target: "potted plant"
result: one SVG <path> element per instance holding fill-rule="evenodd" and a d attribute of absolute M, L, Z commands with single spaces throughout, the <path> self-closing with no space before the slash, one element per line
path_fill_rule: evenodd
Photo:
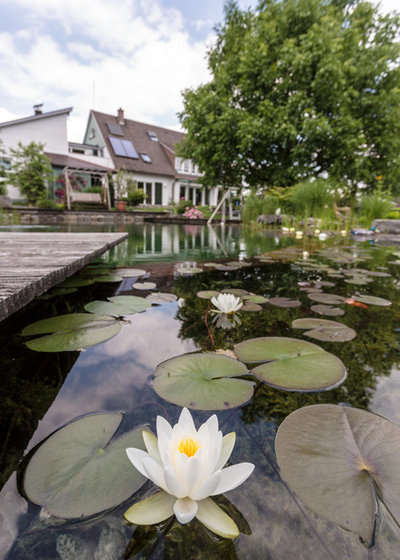
<path fill-rule="evenodd" d="M 125 211 L 128 199 L 127 198 L 128 193 L 130 186 L 132 182 L 136 185 L 136 183 L 132 177 L 123 169 L 121 169 L 113 176 L 112 180 L 114 189 L 115 199 L 115 206 L 118 211 Z"/>

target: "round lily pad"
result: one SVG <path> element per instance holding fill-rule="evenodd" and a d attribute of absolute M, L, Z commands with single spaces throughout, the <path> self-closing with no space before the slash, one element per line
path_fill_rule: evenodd
<path fill-rule="evenodd" d="M 286 307 L 288 308 L 293 307 L 297 307 L 301 305 L 301 302 L 298 300 L 296 300 L 284 297 L 274 297 L 276 298 L 271 298 L 269 299 L 269 303 L 275 306 L 282 307 Z"/>
<path fill-rule="evenodd" d="M 175 294 L 169 293 L 163 293 L 159 292 L 161 293 L 157 293 L 149 294 L 146 298 L 146 300 L 152 304 L 152 303 L 157 304 L 169 303 L 173 302 L 177 300 L 177 296 Z"/>
<path fill-rule="evenodd" d="M 152 290 L 156 288 L 156 284 L 152 282 L 137 282 L 131 285 L 133 289 L 144 290 Z"/>
<path fill-rule="evenodd" d="M 236 265 L 220 264 L 218 264 L 215 268 L 215 270 L 222 271 L 229 271 L 238 270 L 240 267 Z"/>
<path fill-rule="evenodd" d="M 227 288 L 222 290 L 222 293 L 229 293 L 238 297 L 246 296 L 249 293 L 246 290 L 238 288 Z"/>
<path fill-rule="evenodd" d="M 203 269 L 202 269 L 198 267 L 190 267 L 192 268 L 186 267 L 180 267 L 176 269 L 176 271 L 177 273 L 184 276 L 186 275 L 188 276 L 196 274 L 203 272 Z"/>
<path fill-rule="evenodd" d="M 317 304 L 319 305 L 315 305 L 311 306 L 311 310 L 321 315 L 328 316 L 341 316 L 345 314 L 345 312 L 343 309 L 327 305 L 321 304 Z"/>
<path fill-rule="evenodd" d="M 111 301 L 103 301 L 95 300 L 85 305 L 85 310 L 91 313 L 116 316 L 117 317 L 140 313 L 151 307 L 151 302 L 147 301 L 145 298 L 133 296 L 115 296 L 109 300 Z"/>
<path fill-rule="evenodd" d="M 36 322 L 25 327 L 21 333 L 22 336 L 28 336 L 49 333 L 53 333 L 42 337 L 30 340 L 25 343 L 27 347 L 34 351 L 51 352 L 71 351 L 94 345 L 104 341 L 116 335 L 121 329 L 121 324 L 113 317 L 105 315 L 99 315 L 88 313 L 79 313 L 58 316 Z"/>
<path fill-rule="evenodd" d="M 120 282 L 124 279 L 120 276 L 115 274 L 105 274 L 107 275 L 97 276 L 94 279 L 95 282 L 106 283 Z"/>
<path fill-rule="evenodd" d="M 326 293 L 309 293 L 308 295 L 309 299 L 310 299 L 317 302 L 329 305 L 339 305 L 343 303 L 345 299 L 344 297 L 339 295 Z"/>
<path fill-rule="evenodd" d="M 242 405 L 252 397 L 253 393 L 254 382 L 237 378 L 248 373 L 245 365 L 238 361 L 227 356 L 204 353 L 189 353 L 166 360 L 157 366 L 153 383 L 153 387 L 159 396 L 167 401 L 183 407 L 200 410 L 223 410 Z"/>
<path fill-rule="evenodd" d="M 213 290 L 202 290 L 197 293 L 197 296 L 203 299 L 210 299 L 213 297 L 219 297 L 217 296 L 221 293 L 220 292 Z"/>
<path fill-rule="evenodd" d="M 357 285 L 366 285 L 373 280 L 367 277 L 353 276 L 354 277 L 349 277 L 345 279 L 345 282 L 350 284 Z"/>
<path fill-rule="evenodd" d="M 245 302 L 240 309 L 240 311 L 249 312 L 256 312 L 261 310 L 262 308 L 259 304 L 251 302 Z"/>
<path fill-rule="evenodd" d="M 242 361 L 247 363 L 262 362 L 268 362 L 258 366 L 251 371 L 257 378 L 269 385 L 285 390 L 306 392 L 328 390 L 336 387 L 344 381 L 347 374 L 346 369 L 342 361 L 332 354 L 326 352 L 320 347 L 312 343 L 296 339 L 281 337 L 266 337 L 251 339 L 235 345 L 234 350 L 237 357 Z"/>
<path fill-rule="evenodd" d="M 292 321 L 292 328 L 306 329 L 309 331 L 304 333 L 305 335 L 318 340 L 334 342 L 343 342 L 351 340 L 356 337 L 356 333 L 354 330 L 339 322 L 315 318 L 302 318 Z"/>
<path fill-rule="evenodd" d="M 243 298 L 244 301 L 253 303 L 258 304 L 262 304 L 268 302 L 268 299 L 263 296 L 252 294 L 247 294 L 249 295 L 244 295 Z"/>
<path fill-rule="evenodd" d="M 359 294 L 352 296 L 352 298 L 359 302 L 369 305 L 384 306 L 389 306 L 393 303 L 392 302 L 386 299 L 379 297 L 372 296 L 366 295 Z"/>
<path fill-rule="evenodd" d="M 145 270 L 130 268 L 121 268 L 117 270 L 118 274 L 124 278 L 126 277 L 130 278 L 131 277 L 139 277 L 143 276 L 147 274 Z"/>
<path fill-rule="evenodd" d="M 392 276 L 388 273 L 380 271 L 368 271 L 368 275 L 374 277 L 390 277 Z"/>
<path fill-rule="evenodd" d="M 33 502 L 42 506 L 52 515 L 66 519 L 87 517 L 116 506 L 128 498 L 142 486 L 146 479 L 132 467 L 127 457 L 125 449 L 132 446 L 143 450 L 142 427 L 129 432 L 110 442 L 122 419 L 122 414 L 109 412 L 88 415 L 75 420 L 53 433 L 36 451 L 26 468 L 23 478 L 23 485 L 26 496 Z"/>
<path fill-rule="evenodd" d="M 94 279 L 92 278 L 84 278 L 76 276 L 75 277 L 69 278 L 65 280 L 56 287 L 63 288 L 74 288 L 83 287 L 94 284 Z"/>
<path fill-rule="evenodd" d="M 370 543 L 374 531 L 377 508 L 377 498 L 383 501 L 395 519 L 400 523 L 400 495 L 398 491 L 400 484 L 400 427 L 381 417 L 363 410 L 330 404 L 322 404 L 304 407 L 290 414 L 279 427 L 275 441 L 275 450 L 282 477 L 301 500 L 313 511 L 348 531 L 356 532 L 366 544 Z"/>

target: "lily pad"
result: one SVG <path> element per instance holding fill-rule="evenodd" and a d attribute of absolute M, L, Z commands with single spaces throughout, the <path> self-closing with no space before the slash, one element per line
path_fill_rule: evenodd
<path fill-rule="evenodd" d="M 202 290 L 197 293 L 197 296 L 203 299 L 210 299 L 213 297 L 219 297 L 217 296 L 221 293 L 220 292 L 213 290 Z"/>
<path fill-rule="evenodd" d="M 305 335 L 318 340 L 334 342 L 343 342 L 351 340 L 356 337 L 356 333 L 354 330 L 339 322 L 315 318 L 302 318 L 292 321 L 292 328 L 307 329 L 312 329 L 304 333 Z"/>
<path fill-rule="evenodd" d="M 144 270 L 131 268 L 121 268 L 117 270 L 118 274 L 124 278 L 127 277 L 140 277 L 145 275 L 148 273 Z"/>
<path fill-rule="evenodd" d="M 239 311 L 250 312 L 256 312 L 261 310 L 262 308 L 259 304 L 251 302 L 245 302 L 242 306 Z"/>
<path fill-rule="evenodd" d="M 309 293 L 308 295 L 309 299 L 310 299 L 317 302 L 329 305 L 339 305 L 343 303 L 345 299 L 344 297 L 339 295 L 326 293 Z"/>
<path fill-rule="evenodd" d="M 384 306 L 389 306 L 393 303 L 392 302 L 386 299 L 380 297 L 358 294 L 355 295 L 351 297 L 359 302 L 369 305 Z"/>
<path fill-rule="evenodd" d="M 92 278 L 84 278 L 76 276 L 76 277 L 69 278 L 65 280 L 56 287 L 63 288 L 74 288 L 83 287 L 94 284 L 94 279 Z"/>
<path fill-rule="evenodd" d="M 184 276 L 186 275 L 188 276 L 196 274 L 203 272 L 203 269 L 202 269 L 198 267 L 180 267 L 176 269 L 176 271 L 177 273 Z"/>
<path fill-rule="evenodd" d="M 31 459 L 24 473 L 23 484 L 25 493 L 31 501 L 44 507 L 51 515 L 67 519 L 87 517 L 116 506 L 124 501 L 140 488 L 146 480 L 139 472 L 133 469 L 126 455 L 125 449 L 131 446 L 144 449 L 141 427 L 129 432 L 110 442 L 122 419 L 122 414 L 109 412 L 88 415 L 73 421 L 55 432 L 40 446 Z"/>
<path fill-rule="evenodd" d="M 137 282 L 132 285 L 133 290 L 134 289 L 143 290 L 152 290 L 156 288 L 156 284 L 152 282 Z"/>
<path fill-rule="evenodd" d="M 143 312 L 151 307 L 151 302 L 147 301 L 145 298 L 133 296 L 115 296 L 109 301 L 103 301 L 95 300 L 85 305 L 84 309 L 90 313 L 94 313 L 119 317 Z"/>
<path fill-rule="evenodd" d="M 36 322 L 25 327 L 21 333 L 22 336 L 28 336 L 49 333 L 54 333 L 43 337 L 33 339 L 25 343 L 27 347 L 34 351 L 51 352 L 71 351 L 94 345 L 104 341 L 116 335 L 121 329 L 121 324 L 113 317 L 105 315 L 99 315 L 88 313 L 79 313 L 58 316 Z"/>
<path fill-rule="evenodd" d="M 106 283 L 120 282 L 124 279 L 121 276 L 112 274 L 105 274 L 107 275 L 97 276 L 94 279 L 95 282 Z"/>
<path fill-rule="evenodd" d="M 175 294 L 169 293 L 163 293 L 159 292 L 161 293 L 156 293 L 150 294 L 146 296 L 146 300 L 152 304 L 158 304 L 169 303 L 173 302 L 177 300 L 177 296 Z"/>
<path fill-rule="evenodd" d="M 306 392 L 328 390 L 336 387 L 344 381 L 347 375 L 346 369 L 342 361 L 332 354 L 326 352 L 320 347 L 312 343 L 296 339 L 281 337 L 266 337 L 251 339 L 235 345 L 234 350 L 237 357 L 245 363 L 268 362 L 258 366 L 250 372 L 260 380 L 271 386 L 285 390 Z"/>
<path fill-rule="evenodd" d="M 248 373 L 245 365 L 238 361 L 227 356 L 204 353 L 189 353 L 166 360 L 157 366 L 153 383 L 153 387 L 159 396 L 167 401 L 183 407 L 200 410 L 223 410 L 242 405 L 252 397 L 253 393 L 254 382 L 237 378 Z"/>
<path fill-rule="evenodd" d="M 243 298 L 244 301 L 258 304 L 262 304 L 268 302 L 268 299 L 263 296 L 251 294 L 247 294 L 249 295 L 244 295 Z"/>
<path fill-rule="evenodd" d="M 349 277 L 345 279 L 345 282 L 350 284 L 357 285 L 366 285 L 372 281 L 372 279 L 367 277 L 353 276 L 355 277 Z"/>
<path fill-rule="evenodd" d="M 345 529 L 359 535 L 364 542 L 370 543 L 374 531 L 377 502 L 377 492 L 379 488 L 379 496 L 399 524 L 400 520 L 400 495 L 398 491 L 400 484 L 400 427 L 381 417 L 360 409 L 330 404 L 308 406 L 297 410 L 285 419 L 278 429 L 275 442 L 275 449 L 282 477 L 301 500 L 316 513 Z"/>
<path fill-rule="evenodd" d="M 317 304 L 319 305 L 315 305 L 311 306 L 311 310 L 321 315 L 328 316 L 341 316 L 345 314 L 345 312 L 343 309 L 327 305 L 321 304 Z"/>
<path fill-rule="evenodd" d="M 229 293 L 238 297 L 246 296 L 249 293 L 246 290 L 238 288 L 227 288 L 222 290 L 222 293 Z"/>
<path fill-rule="evenodd" d="M 284 297 L 274 297 L 276 298 L 271 298 L 269 299 L 269 303 L 275 306 L 282 307 L 286 307 L 288 308 L 293 307 L 297 307 L 301 306 L 301 302 L 298 300 L 296 300 Z"/>

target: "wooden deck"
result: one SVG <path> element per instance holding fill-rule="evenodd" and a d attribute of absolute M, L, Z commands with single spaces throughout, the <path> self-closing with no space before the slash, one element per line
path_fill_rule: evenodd
<path fill-rule="evenodd" d="M 36 297 L 81 269 L 93 259 L 99 256 L 112 247 L 118 244 L 127 237 L 128 233 L 83 233 L 31 232 L 27 233 L 13 232 L 0 232 L 0 321 L 26 305 Z"/>

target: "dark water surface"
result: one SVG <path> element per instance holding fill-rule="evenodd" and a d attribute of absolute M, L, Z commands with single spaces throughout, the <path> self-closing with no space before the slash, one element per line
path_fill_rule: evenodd
<path fill-rule="evenodd" d="M 280 237 L 268 232 L 247 232 L 232 226 L 205 227 L 145 224 L 129 227 L 129 239 L 102 256 L 105 263 L 146 270 L 145 281 L 155 282 L 159 292 L 176 294 L 177 301 L 155 305 L 143 313 L 132 315 L 117 336 L 80 352 L 41 353 L 28 350 L 19 334 L 24 326 L 37 320 L 66 313 L 83 312 L 85 303 L 118 294 L 149 295 L 131 288 L 137 278 L 126 279 L 120 284 L 94 284 L 62 298 L 39 299 L 0 324 L 1 430 L 0 558 L 13 560 L 36 559 L 118 560 L 125 558 L 222 558 L 287 560 L 354 559 L 390 559 L 398 557 L 400 531 L 389 522 L 380 530 L 375 547 L 367 551 L 354 535 L 340 529 L 306 509 L 281 480 L 274 452 L 274 438 L 278 425 L 291 412 L 307 404 L 343 402 L 384 415 L 400 424 L 400 320 L 400 270 L 396 249 L 343 239 L 335 256 L 313 252 L 334 245 Z M 349 375 L 341 387 L 321 393 L 292 393 L 259 384 L 251 401 L 242 407 L 217 413 L 223 434 L 235 430 L 238 438 L 231 462 L 252 461 L 256 466 L 253 475 L 241 486 L 226 496 L 239 511 L 239 526 L 243 532 L 234 542 L 216 539 L 196 521 L 183 527 L 176 523 L 136 530 L 123 521 L 123 513 L 134 500 L 129 500 L 112 511 L 83 522 L 64 522 L 44 518 L 40 507 L 26 500 L 17 490 L 17 471 L 25 454 L 56 429 L 76 417 L 95 411 L 125 411 L 121 433 L 145 422 L 154 431 L 157 414 L 166 417 L 172 425 L 177 421 L 181 408 L 158 398 L 150 383 L 156 365 L 168 358 L 196 350 L 231 349 L 236 342 L 263 336 L 303 337 L 303 332 L 290 328 L 293 319 L 319 316 L 309 309 L 313 304 L 298 282 L 328 280 L 337 284 L 323 291 L 349 297 L 357 291 L 391 300 L 391 307 L 370 306 L 366 309 L 343 304 L 344 316 L 324 318 L 341 321 L 357 331 L 357 338 L 346 343 L 313 341 L 343 360 Z M 240 313 L 241 324 L 229 329 L 215 329 L 211 339 L 203 318 L 207 302 L 196 295 L 199 290 L 238 288 L 269 298 L 281 296 L 300 300 L 300 307 L 280 307 L 266 303 L 259 312 Z M 327 275 L 334 270 L 345 271 L 356 267 L 379 273 L 365 286 L 348 283 L 349 276 L 334 278 Z M 212 261 L 227 262 L 246 259 L 251 266 L 221 271 L 203 265 Z M 201 266 L 203 273 L 182 277 L 176 270 L 182 266 Z M 299 264 L 305 250 L 323 267 Z M 279 250 L 275 262 L 262 262 L 256 257 Z M 197 425 L 208 418 L 212 412 L 193 412 Z M 153 489 L 149 483 L 138 494 L 150 495 Z M 97 227 L 98 231 L 119 231 L 118 227 Z M 96 231 L 93 225 L 78 231 Z"/>

